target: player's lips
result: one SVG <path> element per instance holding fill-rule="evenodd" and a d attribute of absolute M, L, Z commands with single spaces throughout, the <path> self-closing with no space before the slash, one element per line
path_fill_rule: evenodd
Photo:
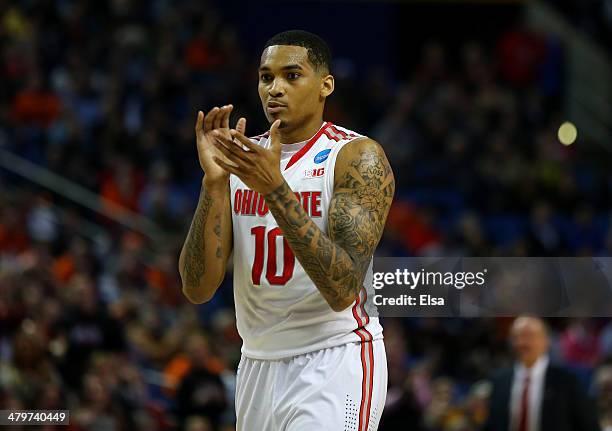
<path fill-rule="evenodd" d="M 270 113 L 276 113 L 282 110 L 287 108 L 287 106 L 278 102 L 272 101 L 267 103 L 267 111 Z"/>

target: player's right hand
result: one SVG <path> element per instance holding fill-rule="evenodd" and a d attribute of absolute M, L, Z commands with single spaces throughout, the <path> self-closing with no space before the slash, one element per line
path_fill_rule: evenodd
<path fill-rule="evenodd" d="M 225 182 L 229 179 L 229 173 L 218 165 L 214 160 L 214 155 L 229 163 L 224 156 L 214 145 L 215 138 L 212 132 L 217 129 L 225 137 L 231 139 L 229 124 L 229 117 L 234 105 L 227 105 L 220 108 L 216 106 L 208 112 L 205 117 L 203 112 L 199 110 L 195 128 L 198 154 L 200 165 L 205 174 L 205 181 L 209 184 Z M 246 127 L 246 118 L 240 118 L 237 123 L 235 128 L 244 134 Z"/>

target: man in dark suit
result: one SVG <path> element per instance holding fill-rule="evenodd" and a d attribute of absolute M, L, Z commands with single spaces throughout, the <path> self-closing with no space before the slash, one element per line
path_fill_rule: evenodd
<path fill-rule="evenodd" d="M 600 431 L 594 404 L 571 372 L 560 366 L 549 364 L 548 355 L 549 340 L 546 326 L 542 320 L 534 317 L 518 317 L 513 324 L 511 333 L 512 345 L 518 359 L 514 367 L 500 371 L 493 379 L 493 387 L 489 403 L 489 417 L 485 427 L 485 431 Z"/>

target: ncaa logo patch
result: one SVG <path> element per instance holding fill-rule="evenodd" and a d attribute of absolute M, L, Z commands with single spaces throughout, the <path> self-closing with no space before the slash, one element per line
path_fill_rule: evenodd
<path fill-rule="evenodd" d="M 324 150 L 315 155 L 314 159 L 314 163 L 318 164 L 323 162 L 328 158 L 329 154 L 331 151 L 331 149 L 327 149 L 325 150 Z"/>

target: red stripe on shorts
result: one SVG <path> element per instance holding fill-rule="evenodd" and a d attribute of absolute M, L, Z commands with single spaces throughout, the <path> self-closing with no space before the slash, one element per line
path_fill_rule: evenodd
<path fill-rule="evenodd" d="M 353 330 L 359 337 L 361 341 L 362 385 L 361 403 L 359 413 L 359 424 L 358 431 L 368 431 L 369 422 L 373 387 L 373 375 L 374 367 L 373 346 L 372 344 L 373 338 L 371 334 L 365 327 L 369 322 L 369 316 L 365 310 L 364 305 L 367 299 L 367 293 L 363 286 L 352 308 L 352 312 L 357 324 L 357 329 Z"/>
<path fill-rule="evenodd" d="M 365 336 L 361 331 L 365 331 L 371 339 L 371 335 L 363 328 L 355 331 L 361 339 L 361 344 L 362 380 L 362 388 L 361 401 L 359 413 L 359 424 L 358 431 L 368 431 L 373 387 L 373 376 L 374 366 L 372 341 L 367 341 Z"/>

